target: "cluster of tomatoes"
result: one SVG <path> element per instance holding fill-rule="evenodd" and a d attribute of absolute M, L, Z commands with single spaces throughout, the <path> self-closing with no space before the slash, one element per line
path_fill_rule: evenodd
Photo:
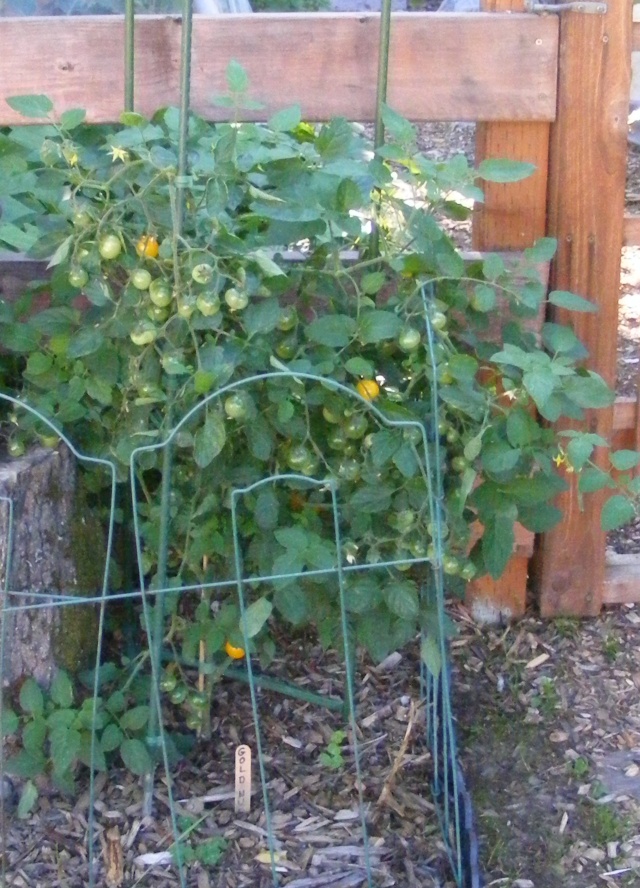
<path fill-rule="evenodd" d="M 202 728 L 204 715 L 211 704 L 210 693 L 204 689 L 196 689 L 190 686 L 189 681 L 181 674 L 178 664 L 174 662 L 168 665 L 161 675 L 159 685 L 161 691 L 167 695 L 171 703 L 182 708 L 185 712 L 185 724 L 191 730 L 198 730 Z M 228 639 L 224 645 L 224 653 L 229 662 L 241 660 L 246 656 L 243 648 L 232 644 Z"/>

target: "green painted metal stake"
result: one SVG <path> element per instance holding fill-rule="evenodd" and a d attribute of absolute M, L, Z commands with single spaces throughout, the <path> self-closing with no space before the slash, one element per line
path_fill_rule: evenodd
<path fill-rule="evenodd" d="M 125 111 L 134 111 L 134 105 L 135 54 L 134 43 L 135 21 L 134 0 L 126 0 L 125 7 L 125 86 L 124 107 Z"/>
<path fill-rule="evenodd" d="M 378 64 L 374 136 L 374 149 L 378 149 L 384 144 L 385 134 L 383 119 L 383 108 L 387 98 L 389 59 L 391 20 L 391 0 L 382 0 Z M 379 228 L 374 218 L 372 228 L 369 251 L 370 258 L 378 258 L 380 251 L 380 243 Z M 374 200 L 373 205 L 376 209 L 379 205 L 379 201 Z"/>
<path fill-rule="evenodd" d="M 178 155 L 178 168 L 176 180 L 177 196 L 176 218 L 175 226 L 179 235 L 182 230 L 185 200 L 185 189 L 190 183 L 190 178 L 187 173 L 188 165 L 187 146 L 190 106 L 191 64 L 193 13 L 193 5 L 192 0 L 183 0 L 181 56 L 180 113 Z"/>

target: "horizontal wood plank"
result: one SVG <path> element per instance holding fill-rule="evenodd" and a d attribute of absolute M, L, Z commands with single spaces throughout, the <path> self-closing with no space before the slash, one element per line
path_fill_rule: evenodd
<path fill-rule="evenodd" d="M 624 246 L 640 246 L 640 215 L 625 214 L 624 219 Z"/>
<path fill-rule="evenodd" d="M 630 603 L 640 603 L 640 556 L 633 554 L 608 553 L 605 568 L 605 574 L 602 599 L 604 605 L 612 605 Z"/>
<path fill-rule="evenodd" d="M 551 120 L 555 119 L 558 24 L 556 16 L 540 17 L 536 15 L 397 13 L 393 15 L 388 103 L 411 120 Z M 306 120 L 324 120 L 336 115 L 364 121 L 374 117 L 380 15 L 376 14 L 236 14 L 195 18 L 193 33 L 192 107 L 212 120 L 228 118 L 230 110 L 214 105 L 213 96 L 226 93 L 225 71 L 229 60 L 236 59 L 247 69 L 251 84 L 251 97 L 265 105 L 263 110 L 241 112 L 248 119 L 264 119 L 281 107 L 299 103 Z M 122 110 L 124 90 L 124 20 L 119 16 L 0 19 L 0 44 L 8 50 L 0 55 L 0 97 L 41 92 L 52 98 L 57 115 L 68 108 L 85 108 L 90 122 L 115 122 Z M 181 20 L 174 16 L 139 16 L 136 22 L 136 110 L 148 116 L 163 105 L 178 103 Z M 25 121 L 0 100 L 0 124 L 11 125 Z"/>
<path fill-rule="evenodd" d="M 613 450 L 624 449 L 637 449 L 638 432 L 637 428 L 638 420 L 638 403 L 636 398 L 630 397 L 620 397 L 615 400 L 613 418 L 613 428 L 611 446 Z"/>

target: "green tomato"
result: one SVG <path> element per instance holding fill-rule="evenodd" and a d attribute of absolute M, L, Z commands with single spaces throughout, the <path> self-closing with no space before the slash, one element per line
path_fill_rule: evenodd
<path fill-rule="evenodd" d="M 297 340 L 294 334 L 281 340 L 276 346 L 275 351 L 278 357 L 284 360 L 289 360 L 293 358 L 297 351 Z"/>
<path fill-rule="evenodd" d="M 298 322 L 298 317 L 296 308 L 293 306 L 289 306 L 283 310 L 276 327 L 281 331 L 286 332 L 290 331 L 295 328 Z"/>
<path fill-rule="evenodd" d="M 343 413 L 337 404 L 327 404 L 323 406 L 322 411 L 323 416 L 326 421 L 331 424 L 337 424 L 341 422 L 343 418 Z"/>
<path fill-rule="evenodd" d="M 313 458 L 308 449 L 303 445 L 294 445 L 289 450 L 287 456 L 287 463 L 293 470 L 301 471 L 307 466 L 308 466 Z"/>
<path fill-rule="evenodd" d="M 409 548 L 412 554 L 416 558 L 421 558 L 430 557 L 428 553 L 429 548 L 423 539 L 416 539 L 409 542 Z"/>
<path fill-rule="evenodd" d="M 203 285 L 210 283 L 213 278 L 214 270 L 210 264 L 206 263 L 202 263 L 195 266 L 192 271 L 192 277 L 195 282 Z"/>
<path fill-rule="evenodd" d="M 407 352 L 411 352 L 417 349 L 421 341 L 421 335 L 419 331 L 412 327 L 406 327 L 400 332 L 398 339 L 398 344 L 402 351 Z"/>
<path fill-rule="evenodd" d="M 240 291 L 235 288 L 229 288 L 226 292 L 224 296 L 226 303 L 231 311 L 243 311 L 247 306 L 249 301 L 246 292 Z"/>
<path fill-rule="evenodd" d="M 207 693 L 203 691 L 192 691 L 188 697 L 188 702 L 190 706 L 197 710 L 203 710 L 209 705 L 209 699 Z"/>
<path fill-rule="evenodd" d="M 25 446 L 24 442 L 20 439 L 13 439 L 8 442 L 7 449 L 10 456 L 15 458 L 23 456 L 25 452 Z"/>
<path fill-rule="evenodd" d="M 152 277 L 149 271 L 138 267 L 131 275 L 131 282 L 134 288 L 142 291 L 147 290 L 152 282 Z"/>
<path fill-rule="evenodd" d="M 348 439 L 343 429 L 339 427 L 331 430 L 327 437 L 327 444 L 331 449 L 341 451 L 346 447 Z"/>
<path fill-rule="evenodd" d="M 354 414 L 346 421 L 343 428 L 346 436 L 351 439 L 359 439 L 365 436 L 368 426 L 368 422 L 365 416 L 361 414 Z"/>
<path fill-rule="evenodd" d="M 451 385 L 454 381 L 454 377 L 451 373 L 449 369 L 449 365 L 445 363 L 438 366 L 438 373 L 437 378 L 439 383 L 443 385 Z"/>
<path fill-rule="evenodd" d="M 164 323 L 168 319 L 169 315 L 168 309 L 155 305 L 151 305 L 147 310 L 147 317 L 152 321 L 156 323 Z"/>
<path fill-rule="evenodd" d="M 187 727 L 191 730 L 199 730 L 202 726 L 202 713 L 199 711 L 193 711 L 188 713 L 185 719 L 185 723 Z"/>
<path fill-rule="evenodd" d="M 86 270 L 80 267 L 75 266 L 70 269 L 68 277 L 69 283 L 76 288 L 81 288 L 85 286 L 88 281 L 89 276 Z"/>
<path fill-rule="evenodd" d="M 460 571 L 460 575 L 465 581 L 469 581 L 473 579 L 477 572 L 475 565 L 471 562 L 466 562 Z"/>
<path fill-rule="evenodd" d="M 72 219 L 74 226 L 79 227 L 87 227 L 92 224 L 94 220 L 90 214 L 87 210 L 77 209 L 73 214 Z"/>
<path fill-rule="evenodd" d="M 176 704 L 180 704 L 184 702 L 188 694 L 188 690 L 185 684 L 178 684 L 173 690 L 170 694 L 170 699 L 172 703 Z"/>
<path fill-rule="evenodd" d="M 457 456 L 452 459 L 451 464 L 453 470 L 458 473 L 462 473 L 469 467 L 469 463 L 464 456 Z"/>
<path fill-rule="evenodd" d="M 441 312 L 435 311 L 431 318 L 431 324 L 433 328 L 438 331 L 444 331 L 447 326 L 447 318 L 445 314 Z"/>
<path fill-rule="evenodd" d="M 229 418 L 235 420 L 240 420 L 246 417 L 247 413 L 247 407 L 246 402 L 241 393 L 234 393 L 227 398 L 224 402 L 224 411 Z"/>
<path fill-rule="evenodd" d="M 102 237 L 98 245 L 99 252 L 102 258 L 106 260 L 111 260 L 118 257 L 122 250 L 122 245 L 120 239 L 114 234 L 109 234 Z"/>
<path fill-rule="evenodd" d="M 442 564 L 444 573 L 451 576 L 459 574 L 461 565 L 459 559 L 454 556 L 446 555 L 443 559 L 443 564 Z"/>
<path fill-rule="evenodd" d="M 318 468 L 319 464 L 318 458 L 314 455 L 310 455 L 309 459 L 300 467 L 300 471 L 303 475 L 307 476 L 311 476 L 315 474 Z"/>
<path fill-rule="evenodd" d="M 189 298 L 180 298 L 177 303 L 177 312 L 179 316 L 187 320 L 191 318 L 196 309 L 196 300 Z"/>
<path fill-rule="evenodd" d="M 52 448 L 56 446 L 60 443 L 60 439 L 58 435 L 52 433 L 44 434 L 44 433 L 38 435 L 39 440 L 42 445 L 47 448 Z"/>
<path fill-rule="evenodd" d="M 196 300 L 196 306 L 197 308 L 203 316 L 212 316 L 219 312 L 220 308 L 220 300 L 218 296 L 214 294 L 199 294 Z"/>
<path fill-rule="evenodd" d="M 338 465 L 337 470 L 338 477 L 348 481 L 356 481 L 360 475 L 360 464 L 357 460 L 349 458 L 342 459 Z"/>
<path fill-rule="evenodd" d="M 452 444 L 456 443 L 459 439 L 459 432 L 454 427 L 450 427 L 446 433 L 446 439 L 448 443 Z"/>
<path fill-rule="evenodd" d="M 412 528 L 415 522 L 416 516 L 414 511 L 410 509 L 398 511 L 395 517 L 395 527 L 402 533 L 406 533 Z"/>
<path fill-rule="evenodd" d="M 172 692 L 176 687 L 178 682 L 177 677 L 173 672 L 165 672 L 162 676 L 159 685 L 162 692 L 168 693 Z"/>
<path fill-rule="evenodd" d="M 149 297 L 153 304 L 159 307 L 165 307 L 169 305 L 172 299 L 172 291 L 167 282 L 161 279 L 155 279 L 148 285 L 149 293 Z"/>
<path fill-rule="evenodd" d="M 409 443 L 417 446 L 422 443 L 422 437 L 421 433 L 419 429 L 415 427 L 411 427 L 403 430 L 403 439 Z"/>
<path fill-rule="evenodd" d="M 142 321 L 144 322 L 139 323 L 130 334 L 130 338 L 133 343 L 138 346 L 145 346 L 154 342 L 157 337 L 157 329 L 150 323 Z"/>

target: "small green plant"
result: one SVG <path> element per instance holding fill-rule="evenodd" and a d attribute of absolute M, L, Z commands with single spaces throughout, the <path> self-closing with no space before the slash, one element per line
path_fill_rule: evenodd
<path fill-rule="evenodd" d="M 613 806 L 605 804 L 596 805 L 590 805 L 587 818 L 589 834 L 592 842 L 602 846 L 614 841 L 624 841 L 628 834 L 632 823 L 629 818 L 618 813 Z"/>
<path fill-rule="evenodd" d="M 228 842 L 221 836 L 200 837 L 195 834 L 199 826 L 207 819 L 207 814 L 199 818 L 188 817 L 182 816 L 178 817 L 177 824 L 181 832 L 178 841 L 179 852 L 182 863 L 188 865 L 197 862 L 206 867 L 214 867 L 221 861 L 227 848 Z M 175 844 L 170 850 L 177 856 Z"/>
<path fill-rule="evenodd" d="M 2 736 L 15 735 L 21 748 L 5 760 L 6 773 L 27 779 L 19 807 L 19 815 L 27 816 L 38 796 L 32 780 L 40 774 L 48 774 L 58 789 L 73 794 L 78 767 L 91 765 L 92 726 L 95 726 L 96 735 L 93 753 L 93 766 L 98 771 L 106 771 L 109 763 L 117 759 L 132 773 L 140 775 L 149 772 L 153 763 L 143 739 L 148 720 L 149 708 L 143 701 L 149 699 L 149 683 L 141 677 L 135 663 L 125 670 L 109 663 L 100 668 L 99 695 L 94 702 L 88 691 L 93 690 L 92 673 L 85 674 L 86 690 L 84 695 L 75 690 L 67 673 L 61 670 L 57 672 L 48 691 L 44 692 L 33 679 L 29 678 L 21 685 L 15 709 L 4 703 Z"/>
<path fill-rule="evenodd" d="M 576 619 L 568 617 L 559 617 L 555 619 L 553 624 L 558 635 L 562 638 L 574 640 L 580 635 L 580 622 Z"/>
<path fill-rule="evenodd" d="M 619 639 L 615 636 L 609 633 L 603 640 L 602 650 L 605 660 L 609 663 L 614 663 L 620 654 L 621 650 Z"/>
<path fill-rule="evenodd" d="M 319 756 L 319 762 L 323 765 L 334 770 L 339 770 L 344 767 L 345 761 L 343 755 L 343 745 L 347 738 L 347 733 L 343 730 L 337 730 L 332 733 L 329 743 L 326 748 Z"/>
<path fill-rule="evenodd" d="M 538 693 L 532 698 L 532 705 L 542 713 L 546 718 L 551 718 L 559 706 L 560 700 L 556 686 L 553 680 L 545 677 L 541 679 L 538 689 Z"/>
<path fill-rule="evenodd" d="M 578 780 L 584 780 L 590 772 L 590 765 L 588 759 L 583 756 L 579 756 L 570 762 L 568 766 L 571 776 Z"/>

